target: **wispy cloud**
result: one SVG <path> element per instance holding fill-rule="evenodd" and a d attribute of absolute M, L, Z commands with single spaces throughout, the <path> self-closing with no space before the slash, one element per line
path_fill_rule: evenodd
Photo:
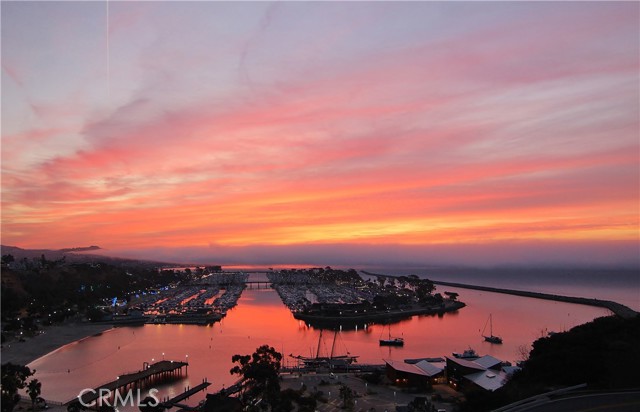
<path fill-rule="evenodd" d="M 568 252 L 580 245 L 638 241 L 639 157 L 637 4 L 506 4 L 289 4 L 144 4 L 128 18 L 126 2 L 113 9 L 111 97 L 106 101 L 101 76 L 95 86 L 86 80 L 100 71 L 70 52 L 62 41 L 84 26 L 60 29 L 66 18 L 59 12 L 51 23 L 25 11 L 14 16 L 23 24 L 42 23 L 42 34 L 55 34 L 56 41 L 42 44 L 39 50 L 57 61 L 68 59 L 68 77 L 55 87 L 35 87 L 34 74 L 54 80 L 34 55 L 26 55 L 17 36 L 3 50 L 3 71 L 19 85 L 35 109 L 37 121 L 31 125 L 28 115 L 3 118 L 12 132 L 2 136 L 2 242 L 29 246 L 56 247 L 98 244 L 111 249 L 179 248 L 212 244 L 249 254 L 253 244 L 265 251 L 275 244 L 280 257 L 311 256 L 306 245 L 350 245 L 365 257 L 385 245 L 396 254 L 403 244 L 413 257 L 435 245 L 491 245 L 500 250 L 504 242 L 566 242 Z M 460 26 L 420 23 L 437 9 L 439 18 Z M 452 257 L 464 247 L 435 248 Z M 318 18 L 300 14 L 307 6 L 318 10 Z M 317 249 L 337 257 L 341 246 Z M 29 75 L 19 75 L 12 62 L 29 69 Z M 105 32 L 89 32 L 99 45 Z M 51 105 L 52 98 L 64 95 L 59 105 Z"/>

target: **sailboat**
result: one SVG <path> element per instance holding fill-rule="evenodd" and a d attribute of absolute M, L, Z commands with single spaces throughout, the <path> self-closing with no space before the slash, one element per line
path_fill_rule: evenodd
<path fill-rule="evenodd" d="M 318 344 L 315 357 L 306 357 L 298 355 L 294 355 L 290 354 L 289 356 L 301 362 L 305 367 L 309 368 L 328 367 L 332 369 L 337 368 L 345 367 L 357 361 L 358 356 L 350 355 L 347 351 L 347 355 L 334 355 L 337 335 L 339 331 L 335 331 L 330 355 L 329 357 L 323 356 L 325 357 L 320 356 L 320 351 L 322 340 L 322 334 L 323 330 L 321 328 L 319 336 Z"/>
<path fill-rule="evenodd" d="M 379 341 L 379 345 L 382 346 L 403 346 L 404 344 L 404 339 L 401 337 L 396 337 L 392 338 L 390 332 L 390 327 L 389 325 L 388 332 L 388 339 L 380 339 Z"/>
<path fill-rule="evenodd" d="M 498 336 L 493 335 L 492 324 L 492 315 L 490 314 L 488 319 L 485 323 L 484 330 L 483 328 L 482 336 L 484 337 L 485 341 L 496 344 L 502 344 L 503 342 L 502 338 Z M 487 324 L 488 322 L 490 326 L 490 332 L 489 336 L 485 336 L 485 332 Z"/>

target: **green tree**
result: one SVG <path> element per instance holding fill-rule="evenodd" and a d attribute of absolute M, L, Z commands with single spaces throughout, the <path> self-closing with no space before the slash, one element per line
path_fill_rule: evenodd
<path fill-rule="evenodd" d="M 42 384 L 37 379 L 33 379 L 28 383 L 27 388 L 27 393 L 31 399 L 32 403 L 32 410 L 35 411 L 35 407 L 37 398 L 40 396 L 41 392 L 41 388 Z"/>
<path fill-rule="evenodd" d="M 232 355 L 232 363 L 239 363 L 231 369 L 229 373 L 238 375 L 243 379 L 243 383 L 247 389 L 246 394 L 249 398 L 254 399 L 263 398 L 268 405 L 274 405 L 280 393 L 279 372 L 281 365 L 282 355 L 273 348 L 267 345 L 262 345 L 251 355 Z"/>
<path fill-rule="evenodd" d="M 1 412 L 11 412 L 21 398 L 17 393 L 19 389 L 24 389 L 27 378 L 32 375 L 35 371 L 31 371 L 27 366 L 17 365 L 10 363 L 6 363 L 1 365 L 1 385 L 2 389 L 1 394 Z"/>

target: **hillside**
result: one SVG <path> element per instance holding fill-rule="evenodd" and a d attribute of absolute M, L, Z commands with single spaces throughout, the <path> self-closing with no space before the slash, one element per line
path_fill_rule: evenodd
<path fill-rule="evenodd" d="M 25 259 L 29 260 L 36 259 L 40 259 L 44 255 L 47 260 L 59 260 L 63 259 L 69 263 L 106 263 L 117 266 L 130 266 L 145 267 L 149 268 L 154 267 L 159 267 L 180 266 L 176 263 L 129 259 L 108 256 L 87 252 L 93 252 L 104 249 L 98 246 L 78 247 L 59 249 L 25 249 L 14 246 L 0 245 L 2 256 L 8 255 L 12 255 L 15 262 L 19 262 Z"/>
<path fill-rule="evenodd" d="M 538 394 L 565 387 L 586 383 L 590 390 L 613 390 L 640 387 L 640 376 L 637 372 L 640 368 L 640 316 L 630 319 L 624 319 L 616 316 L 598 318 L 585 324 L 574 327 L 569 331 L 538 339 L 534 343 L 528 359 L 525 363 L 521 372 L 515 374 L 511 380 L 502 388 L 492 393 L 468 393 L 467 401 L 461 411 L 479 411 L 490 410 Z"/>

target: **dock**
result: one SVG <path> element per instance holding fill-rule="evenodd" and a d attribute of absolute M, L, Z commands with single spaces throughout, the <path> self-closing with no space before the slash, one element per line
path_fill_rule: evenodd
<path fill-rule="evenodd" d="M 164 360 L 151 364 L 144 362 L 143 369 L 136 372 L 132 372 L 121 375 L 117 379 L 104 384 L 87 393 L 83 394 L 81 398 L 77 397 L 65 403 L 66 406 L 80 401 L 84 404 L 90 404 L 96 401 L 101 396 L 98 394 L 108 391 L 113 394 L 117 391 L 124 391 L 141 388 L 158 379 L 164 379 L 172 377 L 177 377 L 182 375 L 182 368 L 187 368 L 189 364 L 187 362 L 168 360 Z"/>
<path fill-rule="evenodd" d="M 193 409 L 187 405 L 183 405 L 178 403 L 201 391 L 205 389 L 212 384 L 205 379 L 202 383 L 192 388 L 187 387 L 183 393 L 176 396 L 174 398 L 168 399 L 160 403 L 160 406 L 166 409 L 174 407 L 179 407 L 183 409 Z"/>

